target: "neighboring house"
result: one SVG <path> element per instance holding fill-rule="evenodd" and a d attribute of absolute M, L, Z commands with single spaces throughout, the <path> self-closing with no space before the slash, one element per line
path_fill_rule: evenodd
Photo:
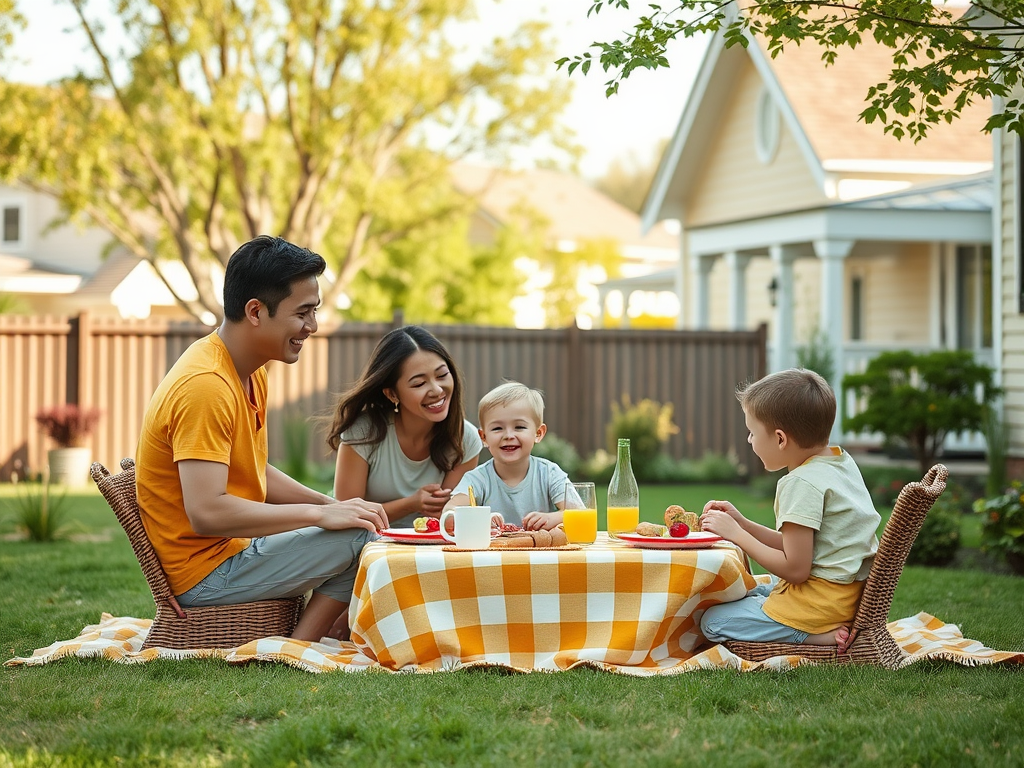
<path fill-rule="evenodd" d="M 836 358 L 835 387 L 844 371 L 861 369 L 868 359 L 886 349 L 966 348 L 984 362 L 993 363 L 992 290 L 992 142 L 981 130 L 991 108 L 984 102 L 967 107 L 959 121 L 931 128 L 929 138 L 916 144 L 884 134 L 881 125 L 858 121 L 868 87 L 888 79 L 893 52 L 868 40 L 853 50 L 841 51 L 834 66 L 825 67 L 815 47 L 790 45 L 773 60 L 756 41 L 726 49 L 720 33 L 710 42 L 676 132 L 663 156 L 641 216 L 646 229 L 668 218 L 681 222 L 680 253 L 673 275 L 664 277 L 681 298 L 680 327 L 727 329 L 769 324 L 771 370 L 794 366 L 798 346 L 822 332 Z"/>
<path fill-rule="evenodd" d="M 548 223 L 547 246 L 562 252 L 576 252 L 587 241 L 615 241 L 622 256 L 621 274 L 628 278 L 671 268 L 678 258 L 678 238 L 672 231 L 672 225 L 656 225 L 643 235 L 637 215 L 571 174 L 545 169 L 514 171 L 459 163 L 452 168 L 454 185 L 463 194 L 478 199 L 478 208 L 471 221 L 470 240 L 479 244 L 492 244 L 500 227 L 517 222 L 525 209 L 540 215 Z M 605 297 L 595 285 L 608 279 L 602 267 L 586 271 L 576 289 L 588 299 L 577 320 L 581 327 L 602 324 L 606 310 L 617 317 L 620 324 L 629 324 L 629 315 L 645 314 L 673 318 L 678 312 L 673 286 L 632 303 L 619 301 L 615 307 L 606 306 Z M 516 264 L 528 274 L 527 296 L 513 300 L 516 327 L 543 327 L 545 318 L 542 303 L 543 288 L 550 279 L 533 260 L 524 258 Z"/>
<path fill-rule="evenodd" d="M 188 317 L 149 264 L 117 246 L 110 248 L 111 236 L 99 228 L 55 223 L 61 217 L 57 201 L 48 195 L 21 188 L 0 185 L 0 212 L 3 218 L 0 245 L 0 292 L 15 296 L 20 311 L 35 314 L 72 315 L 87 311 L 93 314 L 144 318 L 153 314 L 184 318 Z M 179 264 L 169 265 L 172 277 L 182 281 L 182 290 L 188 282 Z"/>

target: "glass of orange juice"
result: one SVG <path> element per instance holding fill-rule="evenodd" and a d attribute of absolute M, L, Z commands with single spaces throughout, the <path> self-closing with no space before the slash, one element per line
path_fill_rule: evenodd
<path fill-rule="evenodd" d="M 591 544 L 596 540 L 597 530 L 597 510 L 595 485 L 591 482 L 575 483 L 568 481 L 565 487 L 565 499 L 563 511 L 563 528 L 569 543 L 578 544 Z"/>

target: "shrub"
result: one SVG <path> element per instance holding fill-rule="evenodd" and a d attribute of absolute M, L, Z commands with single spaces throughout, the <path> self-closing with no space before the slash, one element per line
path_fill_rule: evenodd
<path fill-rule="evenodd" d="M 294 414 L 287 418 L 284 425 L 285 447 L 285 457 L 284 472 L 297 481 L 305 483 L 310 479 L 311 472 L 308 459 L 308 454 L 311 438 L 311 426 L 308 419 L 299 415 Z"/>
<path fill-rule="evenodd" d="M 948 498 L 944 495 L 938 498 L 926 517 L 907 558 L 908 564 L 914 564 L 934 566 L 945 566 L 952 562 L 961 545 L 961 524 L 962 512 L 956 500 Z"/>
<path fill-rule="evenodd" d="M 579 454 L 574 446 L 569 441 L 549 432 L 542 441 L 534 446 L 532 454 L 551 461 L 558 465 L 570 478 L 575 477 L 579 469 L 581 462 Z"/>
<path fill-rule="evenodd" d="M 799 346 L 796 350 L 797 363 L 799 367 L 816 372 L 823 377 L 826 381 L 831 382 L 835 371 L 834 355 L 829 337 L 822 329 L 816 328 L 811 335 L 806 345 Z"/>
<path fill-rule="evenodd" d="M 634 405 L 628 395 L 623 395 L 621 408 L 618 403 L 612 403 L 612 419 L 606 427 L 606 441 L 608 452 L 615 453 L 618 439 L 625 438 L 630 440 L 631 448 L 631 459 L 634 469 L 653 460 L 658 454 L 663 452 L 665 444 L 671 436 L 679 432 L 679 427 L 672 422 L 673 408 L 672 403 L 664 404 L 645 398 Z"/>
<path fill-rule="evenodd" d="M 983 549 L 1003 556 L 1017 573 L 1024 573 L 1024 486 L 1018 481 L 1014 481 L 1001 495 L 985 499 L 978 499 L 974 504 L 974 510 L 983 516 L 982 529 L 982 541 Z"/>
<path fill-rule="evenodd" d="M 986 496 L 996 496 L 1006 487 L 1007 475 L 1007 455 L 1009 447 L 1009 431 L 997 410 L 991 407 L 986 410 L 984 425 L 984 433 L 987 447 L 986 456 L 989 469 L 986 486 Z"/>
<path fill-rule="evenodd" d="M 81 408 L 74 404 L 65 404 L 41 410 L 36 414 L 35 418 L 45 434 L 53 440 L 60 447 L 64 448 L 81 446 L 94 429 L 101 415 L 101 411 L 96 408 Z"/>
<path fill-rule="evenodd" d="M 905 444 L 917 459 L 921 476 L 929 469 L 942 446 L 948 433 L 981 430 L 987 408 L 1002 391 L 994 383 L 994 370 L 988 366 L 976 363 L 972 354 L 965 350 L 941 350 L 924 353 L 905 351 L 885 352 L 872 359 L 863 373 L 843 376 L 843 389 L 866 399 L 864 410 L 854 416 L 843 419 L 843 429 L 857 432 L 881 432 L 887 440 Z"/>
<path fill-rule="evenodd" d="M 581 477 L 599 484 L 607 484 L 611 479 L 616 461 L 616 456 L 602 449 L 599 449 L 581 462 L 576 473 Z"/>
<path fill-rule="evenodd" d="M 7 502 L 14 514 L 15 525 L 33 541 L 44 542 L 54 541 L 62 536 L 66 528 L 65 521 L 69 510 L 65 494 L 55 495 L 50 493 L 50 485 L 45 478 L 42 483 L 19 483 L 14 494 Z"/>
<path fill-rule="evenodd" d="M 892 507 L 902 488 L 908 483 L 920 480 L 922 476 L 916 469 L 897 466 L 861 466 L 860 470 L 866 486 L 876 507 Z"/>

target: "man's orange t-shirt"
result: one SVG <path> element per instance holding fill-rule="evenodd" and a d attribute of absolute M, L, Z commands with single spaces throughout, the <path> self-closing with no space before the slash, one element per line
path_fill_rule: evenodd
<path fill-rule="evenodd" d="M 199 535 L 193 531 L 184 509 L 182 489 L 176 462 L 189 459 L 217 462 L 228 466 L 227 494 L 262 503 L 266 498 L 267 438 L 266 434 L 267 370 L 261 366 L 251 377 L 252 400 L 247 397 L 227 348 L 216 332 L 192 344 L 175 363 L 157 389 L 148 405 L 136 454 L 136 485 L 143 523 L 175 595 L 184 593 L 204 579 L 220 564 L 247 547 L 251 539 Z"/>

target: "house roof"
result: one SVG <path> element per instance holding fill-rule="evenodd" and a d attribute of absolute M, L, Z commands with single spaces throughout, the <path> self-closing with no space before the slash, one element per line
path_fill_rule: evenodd
<path fill-rule="evenodd" d="M 783 53 L 772 59 L 762 52 L 819 159 L 828 167 L 828 161 L 857 160 L 877 160 L 933 162 L 954 161 L 986 164 L 992 161 L 992 140 L 982 129 L 991 113 L 991 103 L 978 98 L 964 108 L 958 121 L 933 127 L 926 138 L 917 143 L 905 138 L 900 142 L 885 133 L 879 123 L 867 124 L 857 116 L 866 108 L 865 97 L 870 87 L 887 80 L 893 67 L 893 51 L 868 37 L 856 49 L 840 51 L 833 64 L 826 67 L 821 59 L 822 48 L 812 45 L 787 45 Z"/>
<path fill-rule="evenodd" d="M 854 49 L 840 51 L 833 65 L 826 67 L 816 46 L 790 44 L 773 60 L 756 39 L 750 39 L 748 47 L 726 47 L 721 31 L 710 40 L 676 130 L 663 155 L 642 210 L 642 225 L 646 230 L 664 218 L 682 218 L 684 201 L 690 196 L 696 173 L 716 132 L 744 68 L 752 63 L 777 101 L 784 123 L 793 135 L 815 179 L 824 186 L 828 172 L 867 172 L 898 175 L 902 174 L 949 175 L 982 172 L 992 167 L 992 140 L 981 130 L 990 113 L 990 104 L 979 99 L 964 109 L 960 120 L 932 127 L 927 138 L 916 144 L 909 139 L 898 141 L 877 122 L 869 125 L 858 119 L 869 87 L 886 80 L 892 68 L 892 51 L 869 39 Z"/>
<path fill-rule="evenodd" d="M 498 222 L 514 221 L 516 208 L 525 204 L 545 216 L 549 222 L 549 238 L 556 243 L 567 241 L 575 243 L 583 240 L 605 238 L 614 240 L 623 245 L 644 248 L 677 250 L 678 238 L 663 227 L 654 227 L 646 235 L 642 235 L 639 216 L 571 174 L 547 169 L 520 170 L 516 171 L 459 163 L 453 167 L 453 183 L 461 192 L 477 199 L 483 212 Z"/>
<path fill-rule="evenodd" d="M 900 191 L 847 202 L 834 204 L 833 207 L 929 211 L 977 211 L 988 212 L 992 211 L 994 192 L 992 172 L 987 172 L 959 180 L 916 186 Z"/>

